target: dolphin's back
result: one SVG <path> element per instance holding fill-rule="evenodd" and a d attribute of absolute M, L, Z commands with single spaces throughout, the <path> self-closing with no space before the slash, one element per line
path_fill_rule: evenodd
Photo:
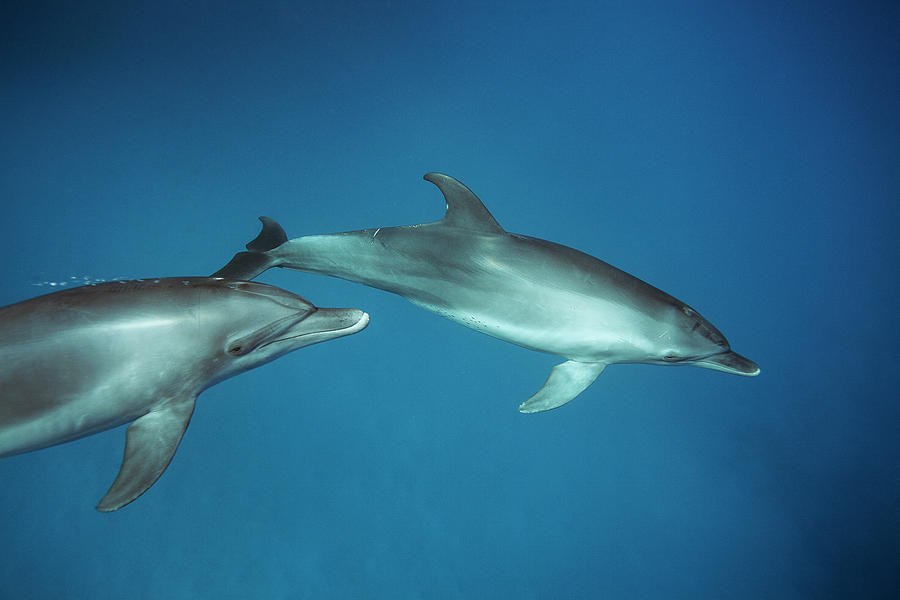
<path fill-rule="evenodd" d="M 292 239 L 262 256 L 274 266 L 337 277 L 398 294 L 421 307 L 480 332 L 534 350 L 587 360 L 622 351 L 633 342 L 635 327 L 645 322 L 647 329 L 653 328 L 659 310 L 679 310 L 680 301 L 635 277 L 583 252 L 544 240 L 503 232 L 484 232 L 455 227 L 440 221 L 421 225 L 370 229 Z"/>

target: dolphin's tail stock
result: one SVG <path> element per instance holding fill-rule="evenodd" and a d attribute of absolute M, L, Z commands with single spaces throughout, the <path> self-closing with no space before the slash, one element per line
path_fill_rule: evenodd
<path fill-rule="evenodd" d="M 251 280 L 268 269 L 277 265 L 276 260 L 266 253 L 278 247 L 287 241 L 287 235 L 281 226 L 271 218 L 260 215 L 259 219 L 262 223 L 262 229 L 258 236 L 246 244 L 247 251 L 237 253 L 228 264 L 211 275 L 211 277 L 218 278 L 246 280 Z"/>

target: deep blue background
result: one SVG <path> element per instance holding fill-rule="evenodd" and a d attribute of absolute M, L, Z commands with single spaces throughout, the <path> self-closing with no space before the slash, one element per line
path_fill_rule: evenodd
<path fill-rule="evenodd" d="M 539 387 L 557 360 L 482 336 L 377 290 L 323 277 L 271 270 L 262 278 L 326 306 L 358 306 L 373 315 L 369 329 L 355 336 L 300 351 L 205 391 L 173 464 L 147 495 L 112 516 L 93 511 L 120 466 L 124 429 L 0 461 L 0 595 L 11 598 L 590 598 L 712 598 L 888 597 L 900 587 L 900 465 L 897 347 L 900 19 L 896 3 L 754 2 L 445 3 L 139 3 L 4 2 L 0 11 L 0 173 L 1 305 L 52 290 L 32 284 L 70 279 L 208 274 L 257 233 L 257 214 L 278 218 L 291 236 L 430 221 L 442 216 L 443 200 L 420 175 L 435 169 L 457 176 L 478 194 L 505 229 L 568 244 L 619 266 L 695 306 L 763 370 L 756 380 L 700 370 L 614 365 L 574 402 L 550 414 L 520 415 L 515 407 Z"/>

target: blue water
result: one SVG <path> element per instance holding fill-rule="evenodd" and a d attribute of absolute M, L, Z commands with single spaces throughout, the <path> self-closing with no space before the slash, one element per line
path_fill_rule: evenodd
<path fill-rule="evenodd" d="M 579 398 L 555 412 L 523 416 L 516 410 L 559 360 L 494 340 L 432 315 L 390 294 L 327 277 L 271 270 L 260 279 L 293 291 L 321 306 L 356 306 L 372 314 L 371 326 L 357 335 L 299 351 L 205 391 L 174 461 L 150 492 L 111 516 L 92 510 L 115 476 L 122 456 L 124 429 L 0 461 L 0 597 L 15 598 L 888 598 L 900 591 L 900 460 L 897 349 L 900 13 L 896 3 L 669 2 L 505 3 L 192 3 L 12 2 L 0 7 L 0 234 L 3 249 L 1 305 L 53 290 L 35 283 L 82 278 L 202 275 L 215 271 L 257 233 L 257 215 L 273 216 L 294 236 L 431 221 L 443 215 L 443 198 L 421 175 L 434 169 L 456 176 L 476 192 L 505 229 L 576 247 L 629 271 L 697 308 L 763 370 L 755 380 L 687 367 L 612 366 Z"/>

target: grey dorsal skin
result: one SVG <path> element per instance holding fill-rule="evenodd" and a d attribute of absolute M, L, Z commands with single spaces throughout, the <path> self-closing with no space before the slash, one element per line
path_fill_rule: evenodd
<path fill-rule="evenodd" d="M 114 511 L 136 499 L 156 481 L 169 464 L 190 421 L 197 395 L 210 386 L 303 347 L 355 333 L 367 326 L 369 315 L 357 309 L 317 308 L 299 296 L 266 284 L 222 279 L 189 277 L 112 282 L 60 291 L 0 308 L 0 457 L 31 451 L 76 439 L 128 423 L 125 452 L 118 476 L 96 508 L 103 512 Z"/>
<path fill-rule="evenodd" d="M 420 307 L 481 332 L 530 349 L 561 356 L 568 361 L 555 367 L 542 388 L 518 408 L 523 412 L 537 412 L 559 407 L 581 393 L 611 363 L 642 363 L 666 365 L 692 365 L 747 376 L 758 375 L 758 365 L 732 351 L 723 334 L 691 307 L 645 282 L 598 259 L 571 248 L 539 239 L 505 232 L 474 193 L 456 179 L 439 173 L 428 173 L 424 178 L 437 186 L 446 198 L 447 210 L 443 219 L 431 223 L 308 236 L 289 240 L 277 222 L 262 216 L 263 232 L 216 275 L 250 280 L 269 268 L 280 267 L 334 276 L 399 294 Z"/>

